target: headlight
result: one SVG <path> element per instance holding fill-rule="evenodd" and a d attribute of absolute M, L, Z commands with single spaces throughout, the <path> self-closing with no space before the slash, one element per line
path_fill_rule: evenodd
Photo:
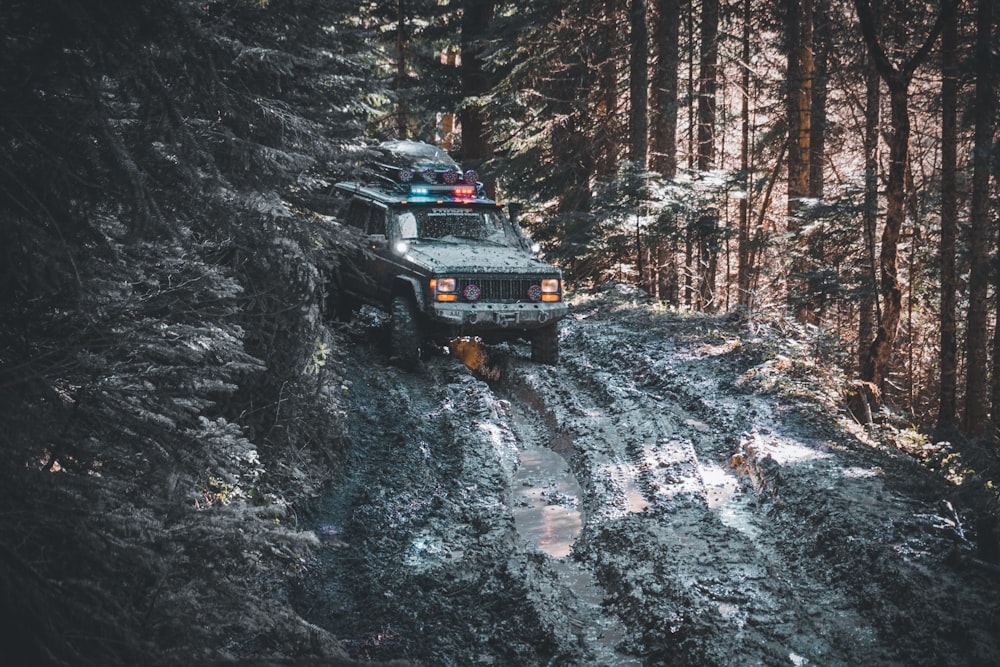
<path fill-rule="evenodd" d="M 561 297 L 561 281 L 557 278 L 546 278 L 541 281 L 541 300 L 547 302 L 552 302 L 559 301 Z"/>
<path fill-rule="evenodd" d="M 456 278 L 440 278 L 432 280 L 432 288 L 436 289 L 439 292 L 454 292 L 456 289 Z"/>
<path fill-rule="evenodd" d="M 455 278 L 437 278 L 430 281 L 430 286 L 435 299 L 438 301 L 453 301 L 457 300 L 457 294 L 455 293 L 457 286 L 457 282 Z"/>

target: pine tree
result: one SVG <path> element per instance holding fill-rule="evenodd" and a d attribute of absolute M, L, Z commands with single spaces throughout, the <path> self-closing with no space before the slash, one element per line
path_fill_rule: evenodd
<path fill-rule="evenodd" d="M 321 263 L 322 228 L 290 204 L 324 190 L 327 169 L 346 160 L 341 144 L 358 126 L 360 102 L 334 107 L 337 94 L 368 78 L 360 61 L 339 51 L 324 28 L 340 21 L 344 6 L 301 0 L 274 8 L 235 1 L 142 3 L 45 0 L 8 3 L 0 22 L 5 34 L 0 70 L 0 351 L 0 425 L 6 434 L 0 493 L 6 511 L 0 517 L 0 607 L 18 624 L 2 628 L 8 655 L 24 654 L 34 664 L 112 665 L 146 663 L 151 657 L 180 663 L 215 654 L 233 637 L 252 652 L 258 632 L 294 635 L 295 615 L 270 601 L 260 582 L 284 577 L 316 540 L 287 526 L 287 502 L 268 487 L 332 458 L 341 426 L 333 391 L 338 378 L 322 363 L 332 343 L 320 321 Z M 318 654 L 339 655 L 335 642 L 316 637 Z"/>

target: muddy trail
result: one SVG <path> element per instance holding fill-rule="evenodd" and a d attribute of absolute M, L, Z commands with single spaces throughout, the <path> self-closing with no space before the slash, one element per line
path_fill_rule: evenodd
<path fill-rule="evenodd" d="M 373 319 L 352 324 L 353 347 L 345 360 L 353 453 L 345 474 L 308 514 L 323 544 L 296 594 L 296 606 L 306 619 L 335 633 L 355 659 L 440 665 L 1000 665 L 1000 572 L 981 560 L 948 484 L 901 453 L 877 447 L 843 425 L 835 404 L 776 393 L 771 383 L 783 372 L 803 372 L 785 357 L 746 343 L 721 319 L 687 319 L 656 311 L 631 292 L 613 289 L 577 301 L 561 332 L 562 362 L 555 368 L 531 363 L 526 345 L 489 349 L 486 366 L 474 374 L 451 354 L 432 354 L 415 373 L 393 368 L 377 344 L 381 325 Z"/>

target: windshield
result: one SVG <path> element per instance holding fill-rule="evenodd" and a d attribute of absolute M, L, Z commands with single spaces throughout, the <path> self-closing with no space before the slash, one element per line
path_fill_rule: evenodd
<path fill-rule="evenodd" d="M 518 246 L 518 239 L 501 211 L 481 208 L 442 208 L 418 208 L 397 212 L 397 224 L 401 239 L 412 240 L 447 240 L 451 238 L 470 239 L 514 246 Z"/>

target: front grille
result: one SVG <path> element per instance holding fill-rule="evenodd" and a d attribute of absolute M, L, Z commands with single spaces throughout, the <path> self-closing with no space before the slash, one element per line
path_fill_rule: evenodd
<path fill-rule="evenodd" d="M 551 276 L 536 275 L 518 276 L 488 274 L 479 276 L 461 276 L 457 278 L 458 285 L 457 290 L 460 300 L 464 300 L 462 295 L 466 286 L 473 283 L 478 286 L 482 292 L 478 302 L 530 302 L 531 300 L 528 295 L 529 288 L 533 285 L 540 285 L 543 277 L 553 277 Z"/>

